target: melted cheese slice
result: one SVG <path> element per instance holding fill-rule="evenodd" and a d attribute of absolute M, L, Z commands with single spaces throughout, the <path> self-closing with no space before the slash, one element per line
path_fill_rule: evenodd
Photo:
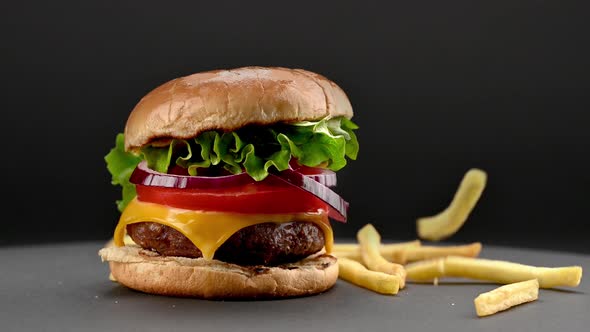
<path fill-rule="evenodd" d="M 142 202 L 136 198 L 131 201 L 123 212 L 114 233 L 114 241 L 117 246 L 124 246 L 124 238 L 127 224 L 143 222 L 154 222 L 174 228 L 188 238 L 202 253 L 205 259 L 212 259 L 217 249 L 236 232 L 243 228 L 257 224 L 270 222 L 281 223 L 297 221 L 302 222 L 311 222 L 317 225 L 324 233 L 326 251 L 330 254 L 333 244 L 333 233 L 326 213 L 321 211 L 316 213 L 278 214 L 246 214 L 189 210 L 171 207 L 154 203 Z"/>

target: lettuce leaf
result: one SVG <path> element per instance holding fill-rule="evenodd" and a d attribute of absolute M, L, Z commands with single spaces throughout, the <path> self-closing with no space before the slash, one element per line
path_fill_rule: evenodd
<path fill-rule="evenodd" d="M 128 181 L 133 171 L 142 159 L 141 158 L 130 153 L 125 152 L 124 147 L 124 135 L 120 133 L 116 137 L 116 144 L 105 157 L 107 168 L 112 177 L 111 183 L 114 185 L 120 185 L 122 188 L 122 199 L 116 202 L 118 209 L 121 213 L 127 205 L 136 195 L 135 186 Z"/>
<path fill-rule="evenodd" d="M 121 211 L 135 195 L 135 187 L 128 182 L 131 172 L 142 159 L 147 161 L 149 167 L 159 172 L 166 173 L 171 166 L 176 165 L 185 168 L 190 175 L 199 175 L 199 169 L 223 168 L 233 174 L 238 174 L 245 171 L 258 182 L 266 178 L 272 169 L 279 171 L 287 169 L 291 158 L 295 158 L 300 164 L 312 167 L 320 166 L 336 171 L 344 167 L 349 159 L 356 160 L 359 150 L 359 144 L 354 131 L 359 127 L 348 119 L 340 117 L 315 121 L 307 121 L 290 124 L 277 124 L 272 126 L 258 127 L 254 126 L 242 128 L 232 132 L 207 131 L 193 139 L 185 140 L 174 139 L 167 147 L 145 146 L 138 157 L 123 150 L 124 134 L 118 134 L 116 147 L 106 156 L 107 166 L 113 177 L 112 184 L 123 186 L 123 200 L 116 202 Z"/>

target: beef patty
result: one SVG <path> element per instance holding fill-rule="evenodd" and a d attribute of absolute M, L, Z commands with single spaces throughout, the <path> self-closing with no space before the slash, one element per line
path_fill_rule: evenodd
<path fill-rule="evenodd" d="M 214 258 L 225 262 L 243 265 L 265 265 L 270 266 L 294 262 L 320 251 L 324 246 L 325 240 L 323 232 L 317 225 L 307 222 L 299 222 L 277 223 L 268 222 L 254 225 L 244 228 L 233 234 L 216 252 Z M 127 232 L 134 241 L 144 249 L 155 251 L 162 255 L 169 256 L 180 256 L 194 258 L 202 257 L 201 251 L 183 234 L 171 227 L 151 222 L 141 222 L 127 225 Z"/>

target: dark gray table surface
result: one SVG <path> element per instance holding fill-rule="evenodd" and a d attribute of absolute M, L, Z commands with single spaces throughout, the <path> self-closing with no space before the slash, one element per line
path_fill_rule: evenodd
<path fill-rule="evenodd" d="M 380 295 L 339 280 L 333 289 L 318 296 L 274 301 L 258 301 L 226 302 L 147 295 L 127 289 L 108 280 L 108 266 L 100 262 L 97 251 L 103 243 L 86 243 L 0 248 L 0 331 L 274 331 L 330 330 L 341 331 L 472 331 L 476 330 L 501 331 L 590 331 L 590 279 L 585 275 L 580 286 L 573 289 L 541 290 L 539 300 L 486 318 L 477 318 L 472 301 L 478 294 L 498 287 L 490 284 L 454 281 L 437 286 L 410 284 L 396 296 Z M 483 245 L 482 257 L 506 259 L 528 264 L 550 266 L 581 265 L 587 270 L 590 266 L 590 255 L 487 246 Z"/>

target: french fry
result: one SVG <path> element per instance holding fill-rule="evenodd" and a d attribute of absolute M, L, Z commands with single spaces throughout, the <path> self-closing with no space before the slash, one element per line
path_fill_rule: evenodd
<path fill-rule="evenodd" d="M 457 277 L 488 281 L 504 284 L 508 284 L 533 279 L 537 279 L 541 288 L 551 288 L 563 286 L 575 287 L 579 285 L 582 276 L 583 270 L 581 266 L 558 267 L 553 268 L 545 267 L 538 267 L 526 265 L 505 261 L 463 257 L 453 256 L 447 256 L 449 257 L 413 263 L 406 266 L 407 279 L 418 282 L 431 282 L 434 278 L 451 277 Z"/>
<path fill-rule="evenodd" d="M 400 249 L 417 247 L 421 246 L 421 240 L 413 240 L 413 241 L 385 244 L 381 244 L 380 251 L 383 256 L 387 256 L 387 252 L 395 251 Z M 347 243 L 345 244 L 333 244 L 333 252 L 359 252 L 359 245 L 356 243 Z"/>
<path fill-rule="evenodd" d="M 348 243 L 342 244 L 334 243 L 332 249 L 333 247 L 333 252 L 350 253 L 358 252 L 359 248 L 359 247 L 358 243 Z"/>
<path fill-rule="evenodd" d="M 483 293 L 478 296 L 473 300 L 477 315 L 481 317 L 491 315 L 510 308 L 517 305 L 533 301 L 538 299 L 539 285 L 537 279 L 530 280 L 506 285 L 497 288 L 489 292 Z"/>
<path fill-rule="evenodd" d="M 389 261 L 400 264 L 404 264 L 417 261 L 449 256 L 477 257 L 481 251 L 482 245 L 478 242 L 472 244 L 452 246 L 411 246 L 413 245 L 391 247 L 381 246 L 379 251 L 382 256 Z M 338 257 L 344 257 L 363 262 L 359 250 L 355 251 L 333 251 L 332 254 Z"/>
<path fill-rule="evenodd" d="M 399 264 L 406 261 L 406 251 L 402 250 L 398 250 L 390 252 L 386 252 L 390 255 L 387 256 L 383 254 L 385 252 L 382 250 L 380 250 L 380 254 L 387 260 L 393 263 Z M 332 254 L 338 257 L 344 257 L 363 263 L 363 259 L 362 259 L 360 251 L 354 252 L 332 252 Z"/>
<path fill-rule="evenodd" d="M 404 264 L 412 262 L 431 259 L 440 257 L 453 256 L 476 257 L 480 254 L 482 246 L 478 241 L 474 243 L 465 245 L 449 246 L 423 246 L 415 248 L 402 249 L 403 251 L 403 255 L 392 255 L 392 261 L 400 264 Z"/>
<path fill-rule="evenodd" d="M 370 270 L 382 272 L 389 274 L 398 276 L 400 279 L 400 288 L 404 289 L 405 285 L 406 272 L 403 266 L 395 263 L 390 262 L 381 255 L 379 251 L 380 243 L 381 239 L 379 234 L 375 228 L 371 224 L 367 224 L 357 232 L 357 238 L 360 248 L 360 255 L 365 266 Z"/>
<path fill-rule="evenodd" d="M 415 282 L 437 282 L 439 278 L 445 276 L 445 260 L 443 257 L 438 259 L 434 259 L 422 261 L 415 262 L 405 266 L 406 271 L 407 275 L 407 280 Z"/>
<path fill-rule="evenodd" d="M 386 259 L 396 263 L 399 261 L 406 261 L 405 249 L 417 248 L 421 246 L 421 242 L 418 240 L 413 240 L 413 241 L 389 244 L 381 244 L 379 248 L 380 254 Z M 346 257 L 362 263 L 362 259 L 360 253 L 360 248 L 358 244 L 335 244 L 333 248 L 332 254 L 338 257 Z"/>
<path fill-rule="evenodd" d="M 339 278 L 343 279 L 356 285 L 383 294 L 397 294 L 400 286 L 400 279 L 398 276 L 369 270 L 360 263 L 346 258 L 338 258 L 339 270 Z"/>
<path fill-rule="evenodd" d="M 578 266 L 562 267 L 551 268 L 547 267 L 537 267 L 504 261 L 458 257 L 449 257 L 446 259 L 445 270 L 451 276 L 457 276 L 466 275 L 470 278 L 482 280 L 487 280 L 490 278 L 504 284 L 517 282 L 537 278 L 541 288 L 550 288 L 562 286 L 566 286 L 575 287 L 579 285 L 582 275 L 582 267 Z"/>
<path fill-rule="evenodd" d="M 479 199 L 486 185 L 487 175 L 484 171 L 477 169 L 470 169 L 464 176 L 454 197 L 449 206 L 442 212 L 434 216 L 417 219 L 417 231 L 420 238 L 434 241 L 438 241 L 447 238 L 457 232 L 465 222 Z"/>
<path fill-rule="evenodd" d="M 334 252 L 334 250 L 331 254 L 339 258 L 347 258 L 351 260 L 357 261 L 362 263 L 362 259 L 360 253 L 358 252 Z"/>

